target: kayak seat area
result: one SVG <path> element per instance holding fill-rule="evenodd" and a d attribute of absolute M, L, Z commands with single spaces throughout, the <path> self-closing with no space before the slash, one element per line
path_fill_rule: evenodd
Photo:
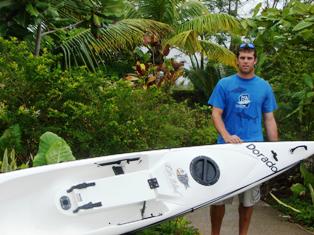
<path fill-rule="evenodd" d="M 156 198 L 156 194 L 154 189 L 151 189 L 150 185 L 148 181 L 152 178 L 147 170 L 135 172 L 117 175 L 110 177 L 99 179 L 92 181 L 86 183 L 93 184 L 93 186 L 80 189 L 74 189 L 75 194 L 80 194 L 73 198 L 80 198 L 77 201 L 78 206 L 86 205 L 88 203 L 101 203 L 101 208 L 107 208 L 114 207 L 123 206 L 140 202 L 151 200 Z"/>

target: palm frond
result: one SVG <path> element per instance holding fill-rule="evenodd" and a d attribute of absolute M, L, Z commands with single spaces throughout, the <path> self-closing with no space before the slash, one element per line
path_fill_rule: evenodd
<path fill-rule="evenodd" d="M 112 24 L 105 28 L 99 30 L 99 37 L 97 40 L 91 33 L 90 29 L 81 29 L 72 36 L 67 38 L 63 43 L 62 50 L 64 53 L 66 63 L 69 67 L 72 63 L 72 58 L 76 59 L 76 56 L 87 66 L 94 70 L 96 65 L 101 62 L 99 55 L 103 54 L 108 57 L 113 56 L 116 51 L 128 48 L 132 48 L 142 43 L 144 34 L 147 32 L 157 33 L 161 35 L 164 35 L 170 31 L 170 27 L 167 25 L 153 20 L 137 19 L 125 19 Z M 75 63 L 78 62 L 74 60 Z"/>
<path fill-rule="evenodd" d="M 202 47 L 198 39 L 198 36 L 195 31 L 191 30 L 190 30 L 188 31 L 187 31 L 176 34 L 172 37 L 164 42 L 164 44 L 167 44 L 178 47 L 179 48 L 187 54 L 191 55 L 202 50 Z"/>
<path fill-rule="evenodd" d="M 181 24 L 178 28 L 178 32 L 181 32 L 190 30 L 194 30 L 198 33 L 206 33 L 213 34 L 219 32 L 241 33 L 239 32 L 243 31 L 243 29 L 241 25 L 239 20 L 234 17 L 227 14 L 222 14 L 218 13 L 220 14 L 210 14 L 197 17 L 194 18 L 186 22 Z"/>
<path fill-rule="evenodd" d="M 200 43 L 202 47 L 202 49 L 201 53 L 202 53 L 207 56 L 208 59 L 228 65 L 234 67 L 236 67 L 236 58 L 235 54 L 226 48 L 210 41 L 201 41 Z"/>
<path fill-rule="evenodd" d="M 124 14 L 123 15 L 125 19 L 140 18 L 141 18 L 141 16 L 135 4 L 129 1 L 126 1 L 125 3 L 124 10 Z"/>
<path fill-rule="evenodd" d="M 178 47 L 182 51 L 189 55 L 192 55 L 196 53 L 201 53 L 211 60 L 235 67 L 236 67 L 235 56 L 233 52 L 224 47 L 210 41 L 199 40 L 198 35 L 195 31 L 190 30 L 175 35 L 163 43 L 171 45 Z"/>
<path fill-rule="evenodd" d="M 139 0 L 138 3 L 138 11 L 139 11 L 142 18 L 155 20 L 172 25 L 175 22 L 179 19 L 179 14 L 177 10 L 180 2 L 182 2 L 182 0 L 165 0 L 161 1 L 151 0 Z"/>
<path fill-rule="evenodd" d="M 191 0 L 193 1 L 187 1 L 182 4 L 178 10 L 180 15 L 181 21 L 184 22 L 191 19 L 195 17 L 199 17 L 200 16 L 209 14 L 209 12 L 206 6 L 201 2 L 196 0 Z"/>

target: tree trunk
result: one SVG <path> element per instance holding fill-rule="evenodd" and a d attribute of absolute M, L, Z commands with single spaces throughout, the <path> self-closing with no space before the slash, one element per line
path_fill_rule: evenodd
<path fill-rule="evenodd" d="M 201 61 L 200 59 L 201 65 L 201 69 L 204 70 L 204 56 L 202 52 L 201 57 Z"/>
<path fill-rule="evenodd" d="M 40 50 L 41 46 L 42 32 L 42 22 L 40 22 L 37 27 L 36 37 L 35 42 L 35 48 L 34 55 L 37 56 L 39 55 Z"/>
<path fill-rule="evenodd" d="M 235 5 L 234 16 L 236 17 L 238 14 L 238 10 L 239 0 L 237 0 L 235 1 Z"/>
<path fill-rule="evenodd" d="M 231 12 L 231 0 L 229 0 L 228 3 L 228 14 L 232 15 Z"/>

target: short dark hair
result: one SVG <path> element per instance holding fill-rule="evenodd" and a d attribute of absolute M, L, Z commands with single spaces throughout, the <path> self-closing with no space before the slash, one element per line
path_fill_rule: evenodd
<path fill-rule="evenodd" d="M 238 48 L 236 55 L 238 59 L 240 52 L 246 51 L 244 52 L 254 52 L 254 56 L 256 59 L 257 55 L 257 54 L 255 46 L 253 43 L 242 43 Z"/>

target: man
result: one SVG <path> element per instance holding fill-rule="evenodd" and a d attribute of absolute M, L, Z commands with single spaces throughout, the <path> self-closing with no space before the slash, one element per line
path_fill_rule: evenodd
<path fill-rule="evenodd" d="M 268 82 L 255 75 L 254 68 L 257 61 L 256 54 L 256 50 L 254 44 L 250 43 L 244 43 L 240 45 L 237 54 L 237 59 L 238 73 L 220 80 L 217 84 L 208 102 L 213 107 L 212 114 L 213 123 L 219 134 L 217 143 L 230 143 L 234 144 L 238 143 L 256 141 L 263 141 L 262 120 L 264 118 L 264 124 L 268 141 L 278 141 L 277 127 L 273 112 L 277 107 L 276 101 L 271 87 Z M 254 204 L 258 202 L 260 198 L 260 191 L 258 186 L 239 195 L 239 235 L 247 235 Z M 210 213 L 211 215 L 212 235 L 219 235 L 222 222 L 225 212 L 225 204 L 231 200 L 227 200 L 211 206 Z"/>

